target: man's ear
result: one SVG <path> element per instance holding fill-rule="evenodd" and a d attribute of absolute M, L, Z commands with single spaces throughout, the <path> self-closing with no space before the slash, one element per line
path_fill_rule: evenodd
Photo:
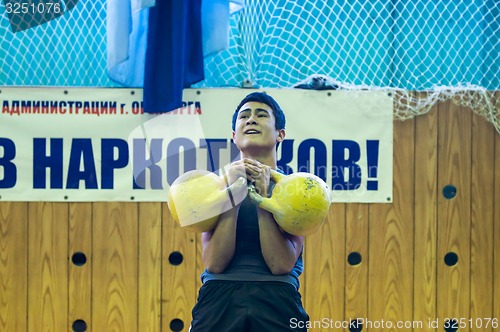
<path fill-rule="evenodd" d="M 284 139 L 286 135 L 286 133 L 284 129 L 280 129 L 279 131 L 278 129 L 278 133 L 277 142 L 282 142 Z"/>
<path fill-rule="evenodd" d="M 232 131 L 232 139 L 234 140 L 235 135 L 235 131 Z"/>

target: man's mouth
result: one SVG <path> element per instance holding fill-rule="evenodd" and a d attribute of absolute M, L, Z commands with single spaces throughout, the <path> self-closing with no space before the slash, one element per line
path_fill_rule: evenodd
<path fill-rule="evenodd" d="M 245 131 L 244 134 L 252 135 L 253 134 L 260 134 L 261 132 L 254 129 L 249 129 Z"/>

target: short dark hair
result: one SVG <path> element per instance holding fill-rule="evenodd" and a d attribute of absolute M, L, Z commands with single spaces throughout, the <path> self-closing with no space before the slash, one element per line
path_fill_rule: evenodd
<path fill-rule="evenodd" d="M 274 98 L 264 92 L 254 92 L 247 95 L 240 103 L 236 109 L 233 115 L 232 122 L 232 130 L 235 131 L 235 126 L 239 110 L 240 110 L 242 106 L 248 102 L 258 102 L 263 103 L 267 105 L 272 109 L 275 120 L 275 128 L 278 130 L 285 129 L 286 121 L 284 113 Z"/>

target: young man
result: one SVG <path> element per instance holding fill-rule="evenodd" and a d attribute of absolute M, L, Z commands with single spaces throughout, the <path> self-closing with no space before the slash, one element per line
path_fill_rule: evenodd
<path fill-rule="evenodd" d="M 305 326 L 309 318 L 302 305 L 298 277 L 303 272 L 302 253 L 304 238 L 288 234 L 282 231 L 270 212 L 257 207 L 247 197 L 243 199 L 234 199 L 235 206 L 227 211 L 222 213 L 214 230 L 202 234 L 202 256 L 206 269 L 201 276 L 203 284 L 200 290 L 197 303 L 192 311 L 193 318 L 190 332 L 226 332 L 307 331 L 297 327 Z M 243 176 L 254 185 L 258 193 L 263 196 L 270 196 L 273 185 L 270 175 L 270 169 L 277 169 L 276 147 L 285 138 L 285 117 L 278 103 L 269 95 L 259 92 L 249 94 L 243 99 L 233 115 L 232 132 L 233 141 L 240 150 L 240 159 L 229 166 L 225 177 L 228 185 L 234 183 L 239 177 Z"/>

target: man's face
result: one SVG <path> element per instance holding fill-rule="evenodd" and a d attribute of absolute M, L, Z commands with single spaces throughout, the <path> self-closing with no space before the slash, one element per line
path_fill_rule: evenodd
<path fill-rule="evenodd" d="M 238 148 L 243 151 L 247 148 L 274 148 L 277 142 L 281 142 L 284 137 L 284 130 L 277 130 L 275 127 L 275 118 L 271 107 L 266 104 L 258 102 L 248 102 L 241 107 L 238 113 L 235 126 L 235 131 L 233 131 L 233 139 Z"/>

